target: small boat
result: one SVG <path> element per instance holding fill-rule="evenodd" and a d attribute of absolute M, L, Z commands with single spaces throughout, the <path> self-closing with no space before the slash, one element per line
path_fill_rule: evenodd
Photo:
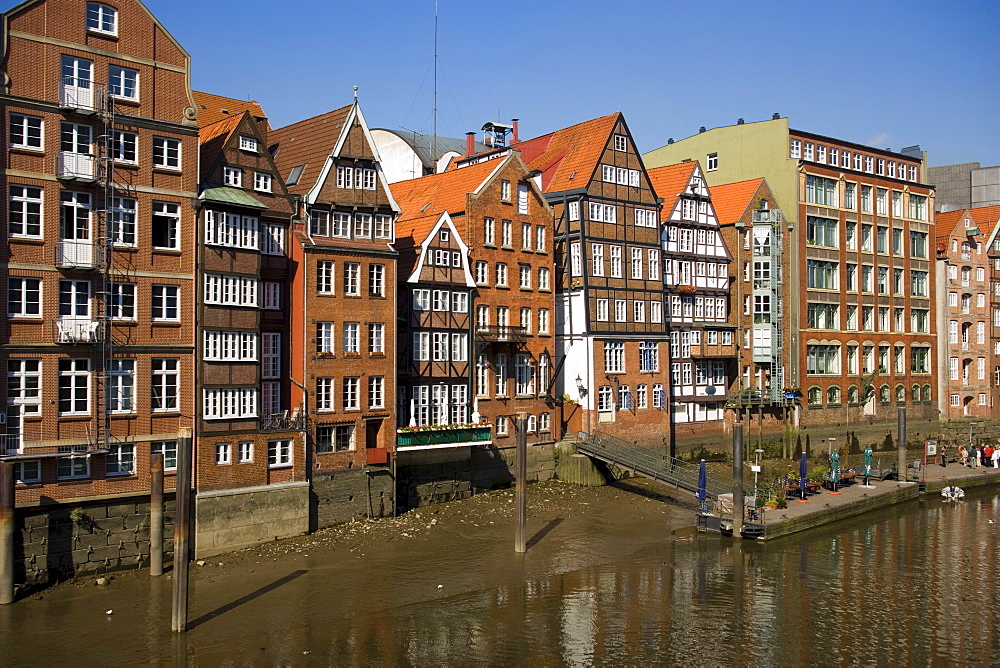
<path fill-rule="evenodd" d="M 952 501 L 956 501 L 964 499 L 965 493 L 963 489 L 957 486 L 949 485 L 942 489 L 941 495 L 945 500 Z"/>

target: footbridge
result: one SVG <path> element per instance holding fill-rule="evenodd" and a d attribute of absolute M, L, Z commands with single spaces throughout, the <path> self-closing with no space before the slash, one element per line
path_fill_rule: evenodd
<path fill-rule="evenodd" d="M 605 433 L 596 431 L 592 433 L 580 432 L 576 444 L 578 452 L 664 484 L 696 494 L 698 490 L 699 466 L 670 456 Z M 708 472 L 706 483 L 706 495 L 714 500 L 719 495 L 733 492 L 734 483 L 732 479 Z"/>

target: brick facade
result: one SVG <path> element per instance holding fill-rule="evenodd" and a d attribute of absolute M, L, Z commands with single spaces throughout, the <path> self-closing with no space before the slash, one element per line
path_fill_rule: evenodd
<path fill-rule="evenodd" d="M 46 497 L 54 500 L 146 491 L 149 449 L 166 441 L 168 452 L 176 443 L 176 432 L 194 415 L 194 221 L 190 204 L 197 182 L 198 141 L 187 54 L 139 2 L 119 2 L 112 21 L 89 27 L 85 3 L 47 0 L 27 3 L 4 15 L 7 84 L 0 97 L 8 140 L 17 147 L 7 152 L 4 191 L 15 214 L 2 251 L 3 275 L 18 297 L 7 304 L 10 316 L 0 331 L 8 376 L 6 453 L 18 461 L 18 503 Z M 111 407 L 106 421 L 102 406 Z"/>

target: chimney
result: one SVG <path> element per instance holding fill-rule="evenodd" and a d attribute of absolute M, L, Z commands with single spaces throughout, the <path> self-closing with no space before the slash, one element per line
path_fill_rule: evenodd
<path fill-rule="evenodd" d="M 703 133 L 706 132 L 706 128 L 705 126 L 701 126 L 699 130 L 699 133 Z"/>
<path fill-rule="evenodd" d="M 737 123 L 737 125 L 743 125 L 744 123 L 744 119 L 742 118 L 738 118 Z"/>
<path fill-rule="evenodd" d="M 511 144 L 518 143 L 519 139 L 519 119 L 515 118 L 512 121 L 512 139 Z"/>
<path fill-rule="evenodd" d="M 475 154 L 475 140 L 476 132 L 466 132 L 466 156 L 471 156 Z"/>
<path fill-rule="evenodd" d="M 779 113 L 778 112 L 774 112 L 772 116 L 772 120 L 777 120 L 781 118 Z"/>

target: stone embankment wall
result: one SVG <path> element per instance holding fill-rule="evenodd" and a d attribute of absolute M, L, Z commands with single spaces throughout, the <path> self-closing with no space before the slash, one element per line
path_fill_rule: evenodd
<path fill-rule="evenodd" d="M 194 504 L 194 544 L 196 557 L 207 557 L 248 547 L 264 542 L 309 533 L 309 483 L 304 481 L 283 483 L 257 487 L 199 493 Z"/>
<path fill-rule="evenodd" d="M 479 492 L 511 486 L 515 482 L 516 447 L 499 448 L 491 445 L 468 448 L 443 449 L 398 453 L 398 483 L 400 509 L 420 507 L 431 504 L 468 498 Z M 531 482 L 554 479 L 555 475 L 555 444 L 529 445 L 527 457 L 527 480 Z"/>
<path fill-rule="evenodd" d="M 85 502 L 56 506 L 42 506 L 19 508 L 15 514 L 15 582 L 36 585 L 49 584 L 85 573 L 96 573 L 148 566 L 150 546 L 150 506 L 148 497 L 134 497 L 98 502 Z M 166 495 L 164 518 L 164 562 L 171 561 L 173 548 L 173 494 Z"/>
<path fill-rule="evenodd" d="M 391 468 L 369 468 L 346 471 L 314 474 L 310 496 L 310 529 L 314 530 L 352 521 L 389 517 L 393 516 L 393 503 L 394 487 Z"/>

